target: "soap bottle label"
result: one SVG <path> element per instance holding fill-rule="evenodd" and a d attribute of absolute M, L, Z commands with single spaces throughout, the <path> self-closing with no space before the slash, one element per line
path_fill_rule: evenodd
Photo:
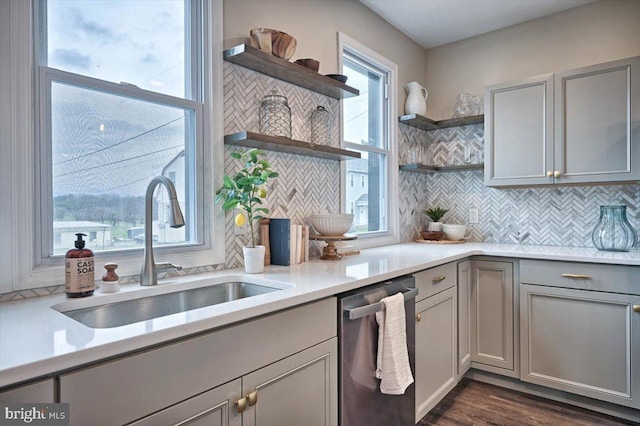
<path fill-rule="evenodd" d="M 65 259 L 65 279 L 66 287 L 65 291 L 68 293 L 77 293 L 95 290 L 94 265 L 94 261 L 93 257 L 86 257 L 84 258 L 69 258 Z"/>

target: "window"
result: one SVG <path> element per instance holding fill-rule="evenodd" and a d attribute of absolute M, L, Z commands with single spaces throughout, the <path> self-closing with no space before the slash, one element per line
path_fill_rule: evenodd
<path fill-rule="evenodd" d="M 197 211 L 197 190 L 202 184 L 196 159 L 203 149 L 203 112 L 202 41 L 201 2 L 188 0 L 129 0 L 125 1 L 97 0 L 79 2 L 74 0 L 42 0 L 39 4 L 39 39 L 40 137 L 42 160 L 42 211 L 43 257 L 62 255 L 69 249 L 66 239 L 52 238 L 54 228 L 74 229 L 91 235 L 90 242 L 98 239 L 90 228 L 102 228 L 100 244 L 91 248 L 98 252 L 141 248 L 141 240 L 130 237 L 132 229 L 143 226 L 146 188 L 153 176 L 165 175 L 174 183 L 188 225 L 179 229 L 164 230 L 164 207 L 167 198 L 164 188 L 157 189 L 153 202 L 157 208 L 152 227 L 156 245 L 184 245 L 202 243 L 202 212 Z"/>
<path fill-rule="evenodd" d="M 354 188 L 353 183 L 345 188 L 343 196 L 344 204 L 350 207 L 354 214 L 354 226 L 351 231 L 362 237 L 367 238 L 381 237 L 394 238 L 396 214 L 390 206 L 398 206 L 394 188 L 397 172 L 397 162 L 394 155 L 395 125 L 395 109 L 394 94 L 396 66 L 368 48 L 340 33 L 340 45 L 342 74 L 348 75 L 349 84 L 360 91 L 360 96 L 344 99 L 342 104 L 343 138 L 345 148 L 360 152 L 361 159 L 344 162 L 345 174 L 358 174 L 360 178 L 360 186 Z"/>

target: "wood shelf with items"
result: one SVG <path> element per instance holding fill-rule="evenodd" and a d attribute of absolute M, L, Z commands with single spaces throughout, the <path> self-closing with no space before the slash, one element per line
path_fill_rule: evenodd
<path fill-rule="evenodd" d="M 223 51 L 224 60 L 234 63 L 253 70 L 336 99 L 341 99 L 350 97 L 359 96 L 359 90 L 338 81 L 297 64 L 288 61 L 262 51 L 246 44 L 242 44 Z"/>
<path fill-rule="evenodd" d="M 484 170 L 484 163 L 473 164 L 453 165 L 438 166 L 432 165 L 427 165 L 420 163 L 415 164 L 408 164 L 400 165 L 399 170 L 420 173 L 429 173 L 452 172 L 475 170 Z"/>
<path fill-rule="evenodd" d="M 357 159 L 361 158 L 361 154 L 357 152 L 341 149 L 326 145 L 313 144 L 309 142 L 301 141 L 279 136 L 272 136 L 254 132 L 245 131 L 224 135 L 224 143 L 230 145 L 241 146 L 266 150 L 320 158 L 331 160 L 342 160 Z"/>
<path fill-rule="evenodd" d="M 429 131 L 453 127 L 457 127 L 475 124 L 484 124 L 484 114 L 449 119 L 436 121 L 417 114 L 407 114 L 399 117 L 399 122 L 406 125 L 423 130 Z"/>

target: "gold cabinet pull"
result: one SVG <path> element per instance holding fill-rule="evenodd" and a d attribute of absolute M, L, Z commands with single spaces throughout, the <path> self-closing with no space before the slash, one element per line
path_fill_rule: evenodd
<path fill-rule="evenodd" d="M 432 282 L 433 281 L 435 283 L 443 281 L 447 278 L 446 277 L 445 275 L 440 275 L 440 276 L 433 278 Z"/>
<path fill-rule="evenodd" d="M 257 399 L 258 395 L 257 396 L 257 391 L 252 391 L 254 392 L 249 393 L 246 398 L 248 399 L 250 407 L 255 405 L 257 403 Z"/>
<path fill-rule="evenodd" d="M 547 171 L 546 174 L 547 177 L 550 178 L 553 176 L 553 172 L 551 171 Z"/>
<path fill-rule="evenodd" d="M 236 401 L 236 404 L 238 412 L 238 413 L 242 413 L 246 410 L 247 406 L 247 397 L 243 397 Z"/>
<path fill-rule="evenodd" d="M 419 312 L 416 316 L 417 323 L 418 322 L 422 321 L 421 320 L 421 315 Z"/>
<path fill-rule="evenodd" d="M 640 313 L 640 305 L 633 305 L 633 311 L 637 313 Z"/>
<path fill-rule="evenodd" d="M 591 276 L 582 274 L 563 273 L 561 275 L 562 277 L 578 279 L 591 279 Z"/>
<path fill-rule="evenodd" d="M 554 171 L 553 175 L 555 178 L 559 178 L 561 176 L 561 172 L 557 170 L 555 171 Z"/>

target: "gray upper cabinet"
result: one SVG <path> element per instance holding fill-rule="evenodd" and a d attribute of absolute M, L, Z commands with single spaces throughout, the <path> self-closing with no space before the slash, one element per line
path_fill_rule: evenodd
<path fill-rule="evenodd" d="M 8 404 L 15 403 L 50 403 L 54 402 L 54 382 L 52 378 L 13 388 L 0 392 L 0 403 Z"/>
<path fill-rule="evenodd" d="M 529 185 L 550 183 L 546 173 L 553 168 L 553 128 L 547 124 L 553 122 L 553 74 L 547 74 L 520 81 L 498 84 L 485 88 L 485 185 L 490 186 Z"/>
<path fill-rule="evenodd" d="M 553 184 L 598 183 L 640 180 L 640 68 L 640 56 L 532 78 L 489 86 L 485 90 L 485 185 L 490 186 L 503 186 Z"/>

